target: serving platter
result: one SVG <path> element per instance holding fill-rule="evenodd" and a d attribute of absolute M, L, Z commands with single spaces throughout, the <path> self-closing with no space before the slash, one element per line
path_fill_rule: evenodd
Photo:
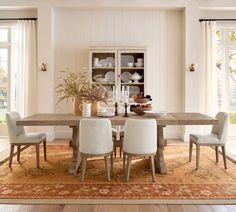
<path fill-rule="evenodd" d="M 121 66 L 124 67 L 128 67 L 128 63 L 134 63 L 134 56 L 130 55 L 121 55 Z"/>
<path fill-rule="evenodd" d="M 115 82 L 115 72 L 113 71 L 108 71 L 105 75 L 105 77 L 108 81 L 109 82 Z"/>
<path fill-rule="evenodd" d="M 115 59 L 112 57 L 108 57 L 104 59 L 101 59 L 99 62 L 99 64 L 103 67 L 107 67 L 107 64 L 111 63 L 113 68 L 115 65 Z"/>
<path fill-rule="evenodd" d="M 121 78 L 122 82 L 126 83 L 130 81 L 132 76 L 132 74 L 130 72 L 126 71 L 127 72 L 123 72 L 121 75 Z"/>
<path fill-rule="evenodd" d="M 146 116 L 155 117 L 162 117 L 166 115 L 168 113 L 165 111 L 145 111 Z"/>
<path fill-rule="evenodd" d="M 140 93 L 140 90 L 139 86 L 129 86 L 130 92 L 130 97 L 134 97 L 132 96 L 136 95 Z"/>

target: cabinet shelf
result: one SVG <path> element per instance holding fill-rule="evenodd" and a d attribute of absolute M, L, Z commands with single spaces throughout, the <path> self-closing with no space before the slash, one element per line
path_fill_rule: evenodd
<path fill-rule="evenodd" d="M 109 82 L 105 83 L 107 82 L 101 83 L 94 82 L 97 84 L 108 85 L 115 85 L 115 82 L 111 83 Z"/>
<path fill-rule="evenodd" d="M 144 83 L 142 82 L 138 83 L 121 83 L 121 85 L 144 85 Z"/>
<path fill-rule="evenodd" d="M 144 69 L 144 67 L 121 67 L 122 70 L 137 70 Z"/>
<path fill-rule="evenodd" d="M 107 70 L 114 70 L 116 68 L 114 67 L 92 67 L 92 69 L 101 69 L 104 70 L 102 69 Z"/>

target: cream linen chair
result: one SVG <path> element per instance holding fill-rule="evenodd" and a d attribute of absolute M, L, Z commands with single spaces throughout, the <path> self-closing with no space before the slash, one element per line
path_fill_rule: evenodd
<path fill-rule="evenodd" d="M 196 144 L 196 170 L 198 170 L 199 166 L 200 146 L 211 146 L 215 147 L 216 157 L 216 162 L 218 162 L 219 158 L 219 156 L 218 147 L 221 146 L 225 169 L 227 169 L 226 158 L 225 148 L 225 144 L 227 140 L 227 133 L 229 122 L 229 114 L 228 114 L 224 112 L 220 112 L 216 115 L 216 119 L 218 119 L 218 123 L 214 125 L 213 125 L 212 129 L 211 134 L 190 134 L 189 156 L 189 161 L 191 161 L 192 157 L 192 151 L 193 143 Z"/>
<path fill-rule="evenodd" d="M 22 126 L 16 126 L 16 121 L 21 118 L 19 114 L 16 112 L 8 112 L 10 113 L 6 113 L 6 118 L 9 136 L 10 145 L 11 145 L 10 151 L 9 168 L 13 167 L 12 166 L 12 161 L 14 153 L 14 147 L 17 146 L 17 159 L 18 163 L 20 161 L 20 157 L 21 145 L 27 145 L 25 146 L 35 145 L 36 147 L 36 165 L 38 169 L 40 161 L 39 163 L 40 158 L 39 155 L 40 149 L 39 145 L 43 142 L 44 152 L 44 159 L 46 162 L 46 135 L 47 134 L 34 132 L 35 133 L 25 133 L 24 127 Z"/>
<path fill-rule="evenodd" d="M 109 119 L 95 119 L 89 118 L 91 119 L 83 119 L 80 121 L 79 134 L 79 150 L 82 157 L 82 166 L 81 181 L 84 181 L 84 178 L 86 166 L 86 162 L 88 157 L 95 157 L 104 156 L 107 175 L 107 178 L 109 182 L 110 180 L 110 174 L 109 155 L 111 158 L 111 172 L 113 172 L 113 151 L 112 130 L 111 123 Z"/>
<path fill-rule="evenodd" d="M 126 121 L 124 134 L 123 151 L 123 169 L 125 169 L 125 164 L 126 166 L 126 180 L 128 183 L 130 173 L 130 169 L 132 157 L 138 156 L 142 156 L 144 157 L 149 156 L 150 158 L 152 174 L 152 180 L 155 181 L 155 173 L 154 156 L 156 155 L 157 147 L 157 125 L 156 120 L 152 119 L 144 119 L 140 120 L 136 119 L 129 119 Z M 126 163 L 126 156 L 127 158 L 127 166 Z"/>

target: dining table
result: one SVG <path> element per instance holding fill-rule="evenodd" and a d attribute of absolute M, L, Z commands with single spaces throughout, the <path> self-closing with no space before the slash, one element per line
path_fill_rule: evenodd
<path fill-rule="evenodd" d="M 201 113 L 185 112 L 179 112 L 177 113 L 167 113 L 164 115 L 160 116 L 157 114 L 145 114 L 141 116 L 134 114 L 129 114 L 129 117 L 125 117 L 121 114 L 117 116 L 107 117 L 90 117 L 93 118 L 108 118 L 111 122 L 112 125 L 125 125 L 126 119 L 155 119 L 157 124 L 157 150 L 155 160 L 156 167 L 156 171 L 162 174 L 167 174 L 167 168 L 166 163 L 164 159 L 164 141 L 163 130 L 165 126 L 172 125 L 212 125 L 217 124 L 218 120 L 214 118 Z M 72 128 L 72 144 L 73 152 L 72 159 L 69 165 L 68 170 L 69 174 L 76 174 L 81 162 L 81 157 L 79 151 L 79 128 L 80 120 L 86 117 L 79 116 L 71 113 L 64 114 L 50 113 L 39 113 L 17 120 L 16 123 L 17 126 L 67 126 Z"/>

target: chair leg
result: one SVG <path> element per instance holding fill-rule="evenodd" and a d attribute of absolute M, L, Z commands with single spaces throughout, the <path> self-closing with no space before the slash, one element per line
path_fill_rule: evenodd
<path fill-rule="evenodd" d="M 83 154 L 81 154 L 82 156 L 82 166 L 81 179 L 82 183 L 84 180 L 85 172 L 86 168 L 87 156 Z"/>
<path fill-rule="evenodd" d="M 126 154 L 127 153 L 123 152 L 123 171 L 125 171 L 126 161 Z"/>
<path fill-rule="evenodd" d="M 199 163 L 200 151 L 200 146 L 198 143 L 196 146 L 196 169 L 197 171 L 199 167 Z"/>
<path fill-rule="evenodd" d="M 120 146 L 120 159 L 122 156 L 123 147 L 121 146 Z"/>
<path fill-rule="evenodd" d="M 104 158 L 105 160 L 105 164 L 107 175 L 107 180 L 110 181 L 110 170 L 109 161 L 109 157 L 107 154 Z"/>
<path fill-rule="evenodd" d="M 191 139 L 190 138 L 189 145 L 189 162 L 191 162 L 192 158 L 192 153 L 193 143 Z"/>
<path fill-rule="evenodd" d="M 219 150 L 218 146 L 215 146 L 216 159 L 216 163 L 218 163 L 219 159 Z"/>
<path fill-rule="evenodd" d="M 113 152 L 110 156 L 110 160 L 111 164 L 110 163 L 111 166 L 111 170 L 110 168 L 111 172 L 111 176 L 113 176 Z"/>
<path fill-rule="evenodd" d="M 40 148 L 39 144 L 36 144 L 36 167 L 39 168 L 40 167 L 39 163 L 40 165 L 40 154 L 39 156 L 40 152 Z"/>
<path fill-rule="evenodd" d="M 44 160 L 47 161 L 47 158 L 46 151 L 47 153 L 46 148 L 46 140 L 44 140 L 43 143 L 44 156 Z"/>
<path fill-rule="evenodd" d="M 127 160 L 126 173 L 126 182 L 130 181 L 129 180 L 130 171 L 132 156 L 128 155 L 127 155 Z"/>
<path fill-rule="evenodd" d="M 9 165 L 10 170 L 12 167 L 12 162 L 14 151 L 14 145 L 11 145 L 10 150 L 10 152 Z"/>
<path fill-rule="evenodd" d="M 155 168 L 154 159 L 154 155 L 153 155 L 151 156 L 150 157 L 151 164 L 152 178 L 153 182 L 155 182 Z"/>
<path fill-rule="evenodd" d="M 116 159 L 116 146 L 113 147 L 114 156 Z"/>
<path fill-rule="evenodd" d="M 20 162 L 20 154 L 21 146 L 19 146 L 21 145 L 17 146 L 17 161 Z"/>
<path fill-rule="evenodd" d="M 226 158 L 225 146 L 220 147 L 222 148 L 222 152 L 224 164 L 225 169 L 227 169 Z"/>

